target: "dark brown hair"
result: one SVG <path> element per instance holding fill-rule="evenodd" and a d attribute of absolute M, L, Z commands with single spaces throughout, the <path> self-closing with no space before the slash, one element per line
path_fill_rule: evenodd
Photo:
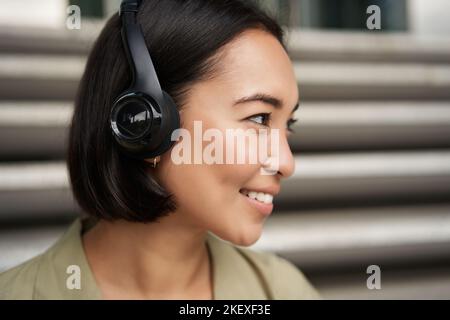
<path fill-rule="evenodd" d="M 109 19 L 92 48 L 78 89 L 69 137 L 67 161 L 72 191 L 77 202 L 83 211 L 92 216 L 109 220 L 122 219 L 138 222 L 152 222 L 174 210 L 175 206 L 174 198 L 154 181 L 148 173 L 148 162 L 141 160 L 130 159 L 120 152 L 114 142 L 110 131 L 109 116 L 114 99 L 129 86 L 130 73 L 123 47 L 120 33 L 121 25 L 120 19 L 116 13 Z M 261 29 L 275 36 L 284 47 L 282 30 L 276 21 L 255 6 L 250 0 L 144 0 L 141 5 L 138 18 L 162 88 L 171 95 L 179 108 L 183 107 L 190 85 L 211 78 L 216 74 L 220 60 L 219 49 L 248 29 Z"/>

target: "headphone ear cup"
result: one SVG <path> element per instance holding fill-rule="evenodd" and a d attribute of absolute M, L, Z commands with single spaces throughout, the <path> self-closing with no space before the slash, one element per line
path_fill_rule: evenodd
<path fill-rule="evenodd" d="M 175 103 L 169 94 L 162 90 L 163 101 L 156 101 L 151 97 L 145 94 L 138 92 L 126 92 L 119 96 L 114 105 L 111 111 L 110 122 L 113 135 L 121 150 L 133 158 L 142 159 L 150 158 L 158 156 L 168 151 L 178 139 L 178 135 L 173 136 L 173 132 L 180 127 L 180 121 L 179 112 Z"/>
<path fill-rule="evenodd" d="M 152 156 L 152 157 L 160 155 L 164 153 L 169 150 L 178 139 L 178 135 L 176 131 L 174 135 L 174 131 L 180 128 L 180 117 L 179 112 L 175 103 L 169 94 L 162 90 L 164 100 L 162 121 L 164 122 L 163 129 L 160 133 L 163 138 L 161 144 Z"/>
<path fill-rule="evenodd" d="M 179 111 L 176 104 L 173 100 L 171 96 L 163 90 L 162 91 L 163 95 L 167 109 L 169 117 L 169 135 L 172 136 L 174 130 L 181 128 L 180 127 L 180 118 Z"/>
<path fill-rule="evenodd" d="M 129 142 L 136 141 L 148 135 L 153 123 L 153 115 L 151 103 L 142 96 L 133 92 L 120 95 L 114 104 L 110 116 L 110 121 L 114 136 L 120 142 L 125 140 Z"/>

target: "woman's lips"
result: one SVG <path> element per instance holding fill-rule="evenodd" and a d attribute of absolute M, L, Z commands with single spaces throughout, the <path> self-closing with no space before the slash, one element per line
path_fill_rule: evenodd
<path fill-rule="evenodd" d="M 254 199 L 250 198 L 244 194 L 240 193 L 242 197 L 244 197 L 246 202 L 251 206 L 256 209 L 262 214 L 265 216 L 269 216 L 272 213 L 273 209 L 273 203 L 264 203 Z"/>

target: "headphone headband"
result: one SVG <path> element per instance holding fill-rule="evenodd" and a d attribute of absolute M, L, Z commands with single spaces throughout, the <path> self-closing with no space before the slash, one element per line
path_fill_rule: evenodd
<path fill-rule="evenodd" d="M 152 61 L 140 26 L 137 22 L 137 18 L 136 18 L 139 7 L 140 1 L 136 0 L 123 0 L 120 14 L 122 21 L 122 27 L 121 31 L 123 44 L 126 52 L 127 58 L 132 74 L 132 81 L 129 89 L 132 89 L 136 91 L 147 92 L 159 102 L 161 102 L 162 96 L 160 84 Z"/>
<path fill-rule="evenodd" d="M 141 4 L 141 0 L 123 0 L 121 3 L 119 10 L 119 16 L 122 16 L 123 13 L 128 12 L 136 12 L 137 14 L 140 4 Z"/>
<path fill-rule="evenodd" d="M 132 77 L 130 86 L 116 98 L 110 114 L 110 123 L 113 135 L 121 150 L 130 156 L 141 159 L 158 156 L 165 152 L 172 146 L 171 135 L 180 126 L 180 122 L 178 110 L 172 98 L 162 90 L 141 28 L 137 20 L 138 11 L 141 0 L 123 0 L 120 7 L 119 13 L 122 23 L 121 32 L 122 40 Z"/>

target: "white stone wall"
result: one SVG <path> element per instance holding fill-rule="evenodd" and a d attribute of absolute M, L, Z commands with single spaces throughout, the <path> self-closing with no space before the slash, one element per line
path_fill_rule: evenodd
<path fill-rule="evenodd" d="M 67 15 L 66 10 L 69 0 L 0 0 L 0 27 L 15 27 L 64 28 Z M 450 0 L 408 0 L 408 15 L 409 27 L 411 32 L 417 34 L 429 35 L 450 34 Z M 105 10 L 106 17 L 109 16 L 116 11 L 120 3 L 120 0 L 104 0 Z M 268 9 L 276 10 L 276 0 L 265 0 L 261 3 Z"/>
<path fill-rule="evenodd" d="M 408 6 L 409 22 L 411 32 L 430 36 L 437 35 L 450 34 L 450 1 L 446 0 L 409 0 Z"/>
<path fill-rule="evenodd" d="M 66 19 L 66 8 L 68 4 L 68 0 L 0 0 L 0 26 L 4 28 L 9 26 L 14 27 L 32 27 L 55 28 L 55 29 L 64 27 Z"/>

